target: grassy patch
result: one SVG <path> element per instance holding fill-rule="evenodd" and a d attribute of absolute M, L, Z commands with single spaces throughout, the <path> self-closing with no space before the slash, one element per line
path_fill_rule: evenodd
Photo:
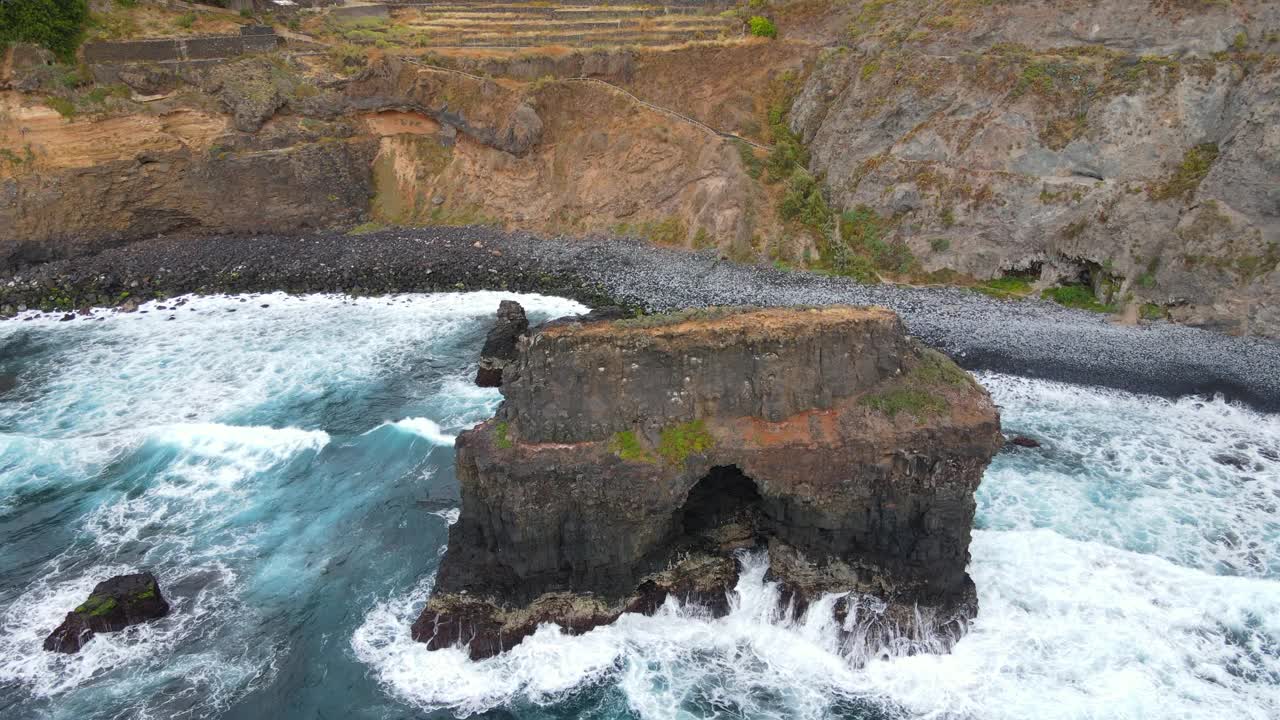
<path fill-rule="evenodd" d="M 797 222 L 820 231 L 824 230 L 831 218 L 831 212 L 822 193 L 818 180 L 803 167 L 795 167 L 788 182 L 788 186 L 778 206 L 779 215 L 783 220 Z"/>
<path fill-rule="evenodd" d="M 373 221 L 369 221 L 356 226 L 346 233 L 350 236 L 357 236 L 369 234 L 386 229 L 386 225 L 382 223 Z"/>
<path fill-rule="evenodd" d="M 56 111 L 66 119 L 71 119 L 75 117 L 77 113 L 76 105 L 71 101 L 65 98 L 50 96 L 45 99 L 45 104 Z"/>
<path fill-rule="evenodd" d="M 910 387 L 897 387 L 884 392 L 865 396 L 859 400 L 859 404 L 894 418 L 900 413 L 909 413 L 919 421 L 945 412 L 950 407 L 945 399 L 926 390 Z"/>
<path fill-rule="evenodd" d="M 864 282 L 879 282 L 879 272 L 902 274 L 911 272 L 917 265 L 916 259 L 904 242 L 885 239 L 892 227 L 892 219 L 881 216 L 873 209 L 864 205 L 843 213 L 839 219 L 841 243 L 830 243 L 825 258 L 829 267 L 836 273 L 852 277 Z"/>
<path fill-rule="evenodd" d="M 758 37 L 773 38 L 777 37 L 777 29 L 773 22 L 767 18 L 762 16 L 753 16 L 748 20 L 748 24 L 751 35 Z"/>
<path fill-rule="evenodd" d="M 882 391 L 866 395 L 859 399 L 859 404 L 894 418 L 900 413 L 911 414 L 918 422 L 948 412 L 950 406 L 945 397 L 938 393 L 939 388 L 960 387 L 972 383 L 970 376 L 942 353 L 929 349 L 925 349 L 916 364 L 890 387 Z"/>
<path fill-rule="evenodd" d="M 625 461 L 632 462 L 655 463 L 657 458 L 642 444 L 634 431 L 622 431 L 614 434 L 610 441 L 610 449 L 616 456 Z"/>
<path fill-rule="evenodd" d="M 695 234 L 693 241 L 693 245 L 694 249 L 701 250 L 710 249 L 716 247 L 716 243 L 714 239 L 705 228 L 699 227 Z"/>
<path fill-rule="evenodd" d="M 1066 307 L 1096 312 L 1111 313 L 1116 311 L 1115 305 L 1100 303 L 1089 286 L 1081 284 L 1074 284 L 1046 289 L 1042 294 L 1042 298 L 1050 300 Z"/>
<path fill-rule="evenodd" d="M 1199 186 L 1210 170 L 1219 153 L 1217 144 L 1209 143 L 1196 146 L 1187 151 L 1181 164 L 1165 181 L 1148 189 L 1148 195 L 1152 200 L 1188 199 Z"/>
<path fill-rule="evenodd" d="M 768 183 L 787 182 L 787 189 L 778 203 L 777 212 L 782 220 L 802 225 L 821 235 L 826 233 L 832 216 L 818 179 L 808 172 L 809 153 L 800 136 L 789 128 L 788 115 L 795 92 L 800 85 L 794 73 L 788 72 L 783 74 L 771 86 L 769 93 L 771 99 L 767 112 L 768 133 L 772 148 L 764 163 Z"/>
<path fill-rule="evenodd" d="M 918 364 L 906 375 L 911 382 L 934 386 L 946 385 L 953 386 L 962 386 L 970 383 L 970 376 L 962 369 L 947 357 L 938 351 L 930 349 L 925 349 Z"/>
<path fill-rule="evenodd" d="M 755 153 L 754 148 L 746 142 L 740 139 L 734 139 L 733 141 L 739 153 L 740 160 L 748 175 L 754 179 L 759 179 L 763 172 L 764 167 L 763 162 Z"/>
<path fill-rule="evenodd" d="M 509 423 L 505 421 L 501 421 L 495 425 L 495 444 L 501 449 L 509 449 L 515 445 L 509 436 Z"/>
<path fill-rule="evenodd" d="M 995 297 L 1004 299 L 1023 297 L 1031 293 L 1032 281 L 1024 276 L 1010 275 L 986 281 L 974 287 L 976 291 Z"/>
<path fill-rule="evenodd" d="M 658 452 L 664 459 L 673 464 L 682 463 L 692 454 L 706 451 L 714 446 L 714 440 L 705 428 L 705 424 L 701 419 L 664 428 L 661 432 Z"/>
<path fill-rule="evenodd" d="M 1168 312 L 1163 306 L 1153 303 L 1145 303 L 1140 308 L 1140 317 L 1145 320 L 1158 320 L 1168 318 Z"/>
<path fill-rule="evenodd" d="M 640 316 L 614 321 L 616 326 L 626 328 L 652 328 L 669 326 L 692 321 L 709 321 L 759 309 L 751 306 L 708 306 Z"/>
<path fill-rule="evenodd" d="M 89 9 L 86 0 L 11 0 L 7 2 L 0 2 L 0 52 L 10 43 L 30 42 L 49 49 L 64 61 L 71 61 L 84 35 L 85 26 L 89 16 Z"/>

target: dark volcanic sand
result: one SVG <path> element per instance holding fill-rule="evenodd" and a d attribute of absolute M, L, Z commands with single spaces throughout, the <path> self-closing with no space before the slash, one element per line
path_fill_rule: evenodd
<path fill-rule="evenodd" d="M 1164 322 L 1132 327 L 1116 325 L 1108 317 L 1033 300 L 1004 301 L 961 289 L 861 285 L 847 279 L 726 262 L 711 253 L 693 253 L 619 239 L 542 239 L 527 234 L 472 227 L 393 230 L 355 237 L 332 232 L 295 236 L 156 238 L 105 251 L 99 255 L 43 264 L 0 281 L 0 307 L 64 307 L 119 304 L 123 292 L 138 300 L 190 292 L 239 292 L 281 290 L 293 292 L 350 291 L 358 294 L 452 290 L 504 289 L 566 295 L 594 304 L 615 301 L 656 311 L 703 305 L 748 304 L 771 305 L 848 303 L 884 305 L 898 312 L 912 333 L 947 352 L 966 367 L 1172 396 L 1218 392 L 1269 411 L 1280 411 L 1280 342 L 1258 338 L 1238 338 Z"/>

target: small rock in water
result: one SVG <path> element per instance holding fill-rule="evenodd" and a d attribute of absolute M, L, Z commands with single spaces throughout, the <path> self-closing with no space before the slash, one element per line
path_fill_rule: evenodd
<path fill-rule="evenodd" d="M 70 321 L 75 319 L 76 315 L 73 313 L 66 313 L 60 318 L 60 322 L 65 322 Z"/>
<path fill-rule="evenodd" d="M 12 373 L 0 373 L 0 395 L 3 395 L 16 388 L 17 384 L 17 375 Z"/>
<path fill-rule="evenodd" d="M 135 624 L 166 616 L 171 609 L 163 597 L 154 575 L 145 573 L 116 576 L 97 584 L 87 600 L 68 614 L 61 625 L 44 640 L 43 646 L 46 651 L 77 653 L 97 632 L 114 632 Z"/>
<path fill-rule="evenodd" d="M 1026 448 L 1036 448 L 1041 447 L 1041 443 L 1033 438 L 1021 435 L 1016 435 L 1009 440 L 1009 444 Z"/>

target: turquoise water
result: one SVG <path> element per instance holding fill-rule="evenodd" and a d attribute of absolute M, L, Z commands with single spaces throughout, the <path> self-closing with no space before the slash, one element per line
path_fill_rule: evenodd
<path fill-rule="evenodd" d="M 652 618 L 633 616 L 578 638 L 545 627 L 510 654 L 473 664 L 458 649 L 429 653 L 407 636 L 429 588 L 457 503 L 451 444 L 454 434 L 492 413 L 499 395 L 469 384 L 478 347 L 502 293 L 355 299 L 274 295 L 152 303 L 142 313 L 60 323 L 53 319 L 0 322 L 0 373 L 17 373 L 18 388 L 0 399 L 0 716 L 7 718 L 685 718 L 1276 718 L 1280 707 L 1280 420 L 1217 401 L 1176 401 L 990 375 L 980 377 L 1001 405 L 1006 428 L 1046 439 L 1045 448 L 1002 453 L 983 479 L 970 570 L 979 588 L 982 613 L 950 656 L 876 657 L 856 669 L 826 620 L 778 623 L 759 560 L 748 559 L 730 617 L 710 621 L 693 608 L 667 607 Z M 75 657 L 42 652 L 41 639 L 100 579 L 139 568 L 156 572 L 175 612 L 161 621 L 98 637 Z M 582 310 L 569 300 L 519 295 L 536 320 Z"/>

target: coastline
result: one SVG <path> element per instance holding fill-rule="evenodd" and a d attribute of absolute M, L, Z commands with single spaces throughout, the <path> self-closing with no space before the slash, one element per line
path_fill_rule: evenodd
<path fill-rule="evenodd" d="M 302 235 L 160 237 L 108 249 L 96 255 L 48 262 L 0 277 L 0 307 L 12 312 L 21 307 L 64 313 L 90 306 L 110 306 L 189 293 L 342 292 L 358 295 L 475 290 L 505 290 L 560 295 L 595 306 L 612 303 L 653 312 L 706 305 L 874 304 L 897 311 L 911 334 L 946 352 L 966 368 L 1120 389 L 1169 397 L 1217 393 L 1267 412 L 1280 411 L 1280 341 L 1255 337 L 1240 338 L 1162 321 L 1135 326 L 1116 325 L 1109 317 L 1037 300 L 1004 301 L 963 289 L 860 285 L 846 278 L 721 261 L 716 255 L 653 246 L 638 240 L 545 238 L 484 227 L 436 227 L 388 230 L 352 237 L 333 230 Z"/>

